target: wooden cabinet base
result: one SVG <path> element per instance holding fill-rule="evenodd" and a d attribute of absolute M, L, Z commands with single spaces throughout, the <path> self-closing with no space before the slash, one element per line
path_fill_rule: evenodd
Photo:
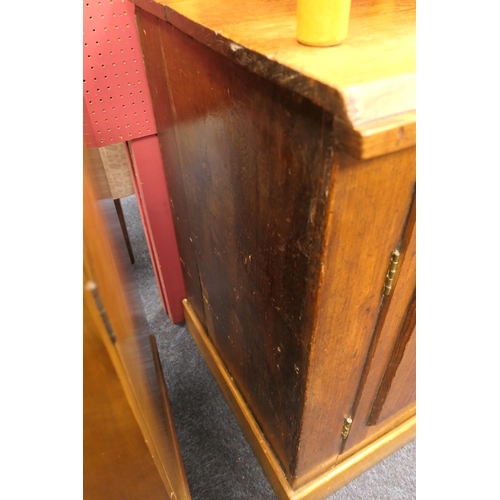
<path fill-rule="evenodd" d="M 193 335 L 211 341 L 199 342 L 281 498 L 321 498 L 407 440 L 406 426 L 394 431 L 415 413 L 416 305 L 416 171 L 414 75 L 414 1 L 403 6 L 384 0 L 382 5 L 353 4 L 349 43 L 319 50 L 296 43 L 296 0 L 262 2 L 218 0 L 209 3 L 192 0 L 132 0 L 137 3 L 136 20 L 150 88 L 189 306 L 197 315 L 188 319 Z"/>
<path fill-rule="evenodd" d="M 200 351 L 223 393 L 226 400 L 237 420 L 279 499 L 284 500 L 318 500 L 326 497 L 344 486 L 349 482 L 394 452 L 414 439 L 416 434 L 416 414 L 412 415 L 406 420 L 385 434 L 365 446 L 341 462 L 299 488 L 294 490 L 289 483 L 275 455 L 270 447 L 232 378 L 216 351 L 205 330 L 187 300 L 183 301 L 186 324 Z"/>

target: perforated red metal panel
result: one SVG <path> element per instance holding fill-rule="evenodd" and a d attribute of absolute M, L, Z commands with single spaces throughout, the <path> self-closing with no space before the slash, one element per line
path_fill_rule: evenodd
<path fill-rule="evenodd" d="M 84 0 L 84 98 L 95 135 L 100 146 L 147 136 L 156 133 L 151 101 L 134 17 L 134 5 L 127 0 Z"/>

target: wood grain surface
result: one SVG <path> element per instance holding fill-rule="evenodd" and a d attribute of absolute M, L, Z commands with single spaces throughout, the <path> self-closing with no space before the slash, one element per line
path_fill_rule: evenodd
<path fill-rule="evenodd" d="M 412 396 L 398 370 L 388 374 L 382 386 L 385 400 L 382 411 L 394 412 L 378 424 L 348 440 L 348 448 L 340 436 L 345 418 L 357 404 L 365 403 L 357 387 L 366 387 L 372 372 L 366 361 L 384 353 L 373 365 L 380 371 L 369 380 L 372 398 L 363 411 L 369 412 L 384 376 L 400 323 L 394 320 L 383 349 L 378 351 L 385 279 L 392 251 L 409 241 L 415 184 L 414 112 L 402 109 L 392 118 L 391 101 L 369 91 L 378 86 L 381 67 L 363 68 L 348 62 L 346 54 L 330 56 L 340 64 L 334 78 L 363 82 L 350 89 L 367 98 L 365 117 L 354 126 L 353 117 L 331 97 L 340 93 L 330 80 L 329 97 L 322 100 L 318 79 L 303 79 L 310 62 L 307 56 L 301 59 L 302 76 L 279 80 L 275 58 L 259 59 L 255 47 L 266 39 L 264 18 L 273 25 L 290 2 L 258 2 L 244 15 L 241 5 L 217 0 L 211 9 L 193 0 L 160 3 L 137 0 L 136 16 L 166 173 L 190 306 L 279 463 L 292 490 L 299 490 L 354 454 L 392 430 L 411 417 Z M 364 3 L 352 21 L 372 30 L 389 22 L 389 12 L 396 12 L 394 22 L 412 15 L 413 4 L 401 2 Z M 391 298 L 403 317 L 409 301 L 400 285 Z M 397 95 L 394 84 L 402 74 L 401 68 L 385 81 L 388 95 Z M 212 30 L 221 21 L 242 46 Z M 415 260 L 409 257 L 405 281 L 410 283 Z M 405 349 L 397 365 L 412 368 Z M 391 389 L 396 386 L 409 397 L 404 401 Z M 369 44 L 360 43 L 360 54 L 370 54 Z M 289 49 L 289 61 L 302 52 Z M 323 53 L 323 66 L 328 66 L 328 52 Z M 375 117 L 378 104 L 385 111 Z"/>
<path fill-rule="evenodd" d="M 242 429 L 249 443 L 257 457 L 279 500 L 321 500 L 343 487 L 350 481 L 376 464 L 415 438 L 416 428 L 416 417 L 412 414 L 406 415 L 391 426 L 349 455 L 342 458 L 338 464 L 297 489 L 292 488 L 273 451 L 254 418 L 253 412 L 246 404 L 234 381 L 188 301 L 183 301 L 187 326 L 209 368 L 220 387 L 226 400 Z"/>
<path fill-rule="evenodd" d="M 203 302 L 200 283 L 197 277 L 199 273 L 194 240 L 190 240 L 192 220 L 191 213 L 193 202 L 187 199 L 184 186 L 185 181 L 181 167 L 181 158 L 177 141 L 178 130 L 174 125 L 176 118 L 173 113 L 170 93 L 164 68 L 166 61 L 166 49 L 163 44 L 162 35 L 166 24 L 158 18 L 144 11 L 136 9 L 137 14 L 136 21 L 143 50 L 147 55 L 144 60 L 151 96 L 162 158 L 169 190 L 171 207 L 181 264 L 185 282 L 186 296 L 201 322 L 206 327 Z"/>
<path fill-rule="evenodd" d="M 369 425 L 376 425 L 389 395 L 392 389 L 393 383 L 396 376 L 401 377 L 407 363 L 411 363 L 408 358 L 411 350 L 406 349 L 411 345 L 410 340 L 415 337 L 416 321 L 416 296 L 415 290 L 409 304 L 385 371 L 376 395 L 367 423 Z M 403 393 L 399 390 L 399 394 L 404 394 L 404 399 L 410 403 L 414 401 L 415 391 L 408 390 Z M 400 408 L 387 408 L 391 405 L 387 404 L 385 414 L 392 415 Z M 404 380 L 412 375 L 409 373 L 402 376 Z M 408 366 L 409 369 L 414 368 L 414 363 Z M 402 363 L 404 357 L 406 362 Z M 413 384 L 408 387 L 415 387 Z"/>
<path fill-rule="evenodd" d="M 196 342 L 198 348 L 220 388 L 230 408 L 242 429 L 246 438 L 257 457 L 277 496 L 281 500 L 293 498 L 293 492 L 284 473 L 280 463 L 255 419 L 252 411 L 247 405 L 226 366 L 220 357 L 206 331 L 196 315 L 188 300 L 183 300 L 187 328 Z"/>
<path fill-rule="evenodd" d="M 387 373 L 391 377 L 384 378 L 380 393 L 378 393 L 383 395 L 383 399 L 380 403 L 381 411 L 378 415 L 374 414 L 373 421 L 377 423 L 384 422 L 388 419 L 392 419 L 394 415 L 401 411 L 416 403 L 416 326 L 408 332 L 409 337 L 405 345 L 402 341 L 397 344 L 394 353 L 398 355 L 391 359 L 391 364 L 389 364 Z M 380 402 L 377 399 L 374 404 L 374 409 L 378 410 L 377 404 Z M 414 314 L 416 310 L 411 310 L 410 315 Z M 405 341 L 408 336 L 404 335 Z"/>
<path fill-rule="evenodd" d="M 411 211 L 415 182 L 415 150 L 411 148 L 367 161 L 360 161 L 346 155 L 341 156 L 328 208 L 327 238 L 321 258 L 322 276 L 317 285 L 320 291 L 315 315 L 316 319 L 307 377 L 306 399 L 301 424 L 301 437 L 295 473 L 300 482 L 308 480 L 334 464 L 343 444 L 340 438 L 344 419 L 350 413 L 377 323 L 382 297 L 382 290 L 392 251 L 397 248 L 404 234 L 405 225 Z"/>
<path fill-rule="evenodd" d="M 161 477 L 152 458 L 112 363 L 102 341 L 99 329 L 105 329 L 90 292 L 86 291 L 84 295 L 83 370 L 84 389 L 83 394 L 84 418 L 83 433 L 83 499 L 88 500 L 96 500 L 104 498 L 112 500 L 152 498 L 167 499 L 168 495 Z"/>
<path fill-rule="evenodd" d="M 369 157 L 379 154 L 386 144 L 387 128 L 396 130 L 396 138 L 403 133 L 404 141 L 391 140 L 387 147 L 393 149 L 415 145 L 412 129 L 415 119 L 416 100 L 415 31 L 415 1 L 409 0 L 352 1 L 349 34 L 343 44 L 335 47 L 307 47 L 296 41 L 296 0 L 284 0 L 270 2 L 266 0 L 233 2 L 229 0 L 215 0 L 209 3 L 196 0 L 132 0 L 141 8 L 172 24 L 190 36 L 249 70 L 309 99 L 341 119 L 348 125 L 350 133 L 340 130 L 336 139 L 339 146 L 358 156 Z M 411 123 L 401 127 L 399 115 L 412 116 Z M 356 137 L 361 146 L 353 147 L 352 137 Z"/>
<path fill-rule="evenodd" d="M 186 36 L 167 22 L 160 26 L 159 45 L 168 48 L 164 73 L 156 71 L 150 82 L 153 87 L 162 74 L 166 76 L 173 120 L 169 128 L 174 129 L 177 154 L 165 157 L 165 164 L 170 166 L 169 175 L 181 181 L 171 191 L 173 206 L 187 207 L 188 223 L 175 225 L 179 237 L 196 261 L 196 275 L 186 267 L 185 276 L 188 299 L 196 304 L 197 296 L 191 292 L 201 286 L 203 298 L 203 316 L 208 332 L 286 469 L 297 445 L 299 414 L 304 395 L 304 378 L 300 376 L 306 368 L 315 279 L 319 276 L 319 253 L 324 232 L 323 223 L 332 162 L 332 116 L 306 99 L 279 88 Z M 145 14 L 137 17 L 144 45 L 153 44 L 151 19 Z"/>
<path fill-rule="evenodd" d="M 87 359 L 84 386 L 88 383 L 86 396 L 89 406 L 89 427 L 85 431 L 85 445 L 89 451 L 89 480 L 89 499 L 100 498 L 141 498 L 154 496 L 155 480 L 146 459 L 142 469 L 136 462 L 143 456 L 137 432 L 142 435 L 142 440 L 163 484 L 163 497 L 190 500 L 190 495 L 171 416 L 164 412 L 164 397 L 159 386 L 149 337 L 150 333 L 129 265 L 125 249 L 121 241 L 120 227 L 111 197 L 97 187 L 100 177 L 95 175 L 102 167 L 99 154 L 95 150 L 84 148 L 84 297 L 91 314 L 86 316 L 84 324 L 84 333 L 96 324 L 102 325 L 96 330 L 116 375 L 110 375 L 108 368 L 103 373 L 96 358 L 94 365 L 91 353 Z M 106 442 L 117 440 L 110 448 L 113 454 L 109 458 L 119 458 L 119 450 L 124 449 L 123 465 L 112 471 L 107 485 L 105 475 L 112 464 L 107 462 L 106 469 L 96 471 L 102 457 L 95 458 L 95 454 L 105 452 L 97 441 L 102 438 Z M 117 402 L 110 400 L 102 407 L 101 420 L 111 419 L 109 423 L 100 421 L 95 405 L 97 401 L 116 395 Z M 123 408 L 125 397 L 135 421 L 135 427 L 127 411 L 123 410 L 124 424 L 119 424 L 120 415 L 115 408 Z M 126 488 L 132 478 L 139 483 L 131 487 L 129 497 Z M 121 395 L 116 388 L 115 377 L 120 381 Z M 121 478 L 123 485 L 112 491 Z M 148 481 L 151 476 L 152 485 L 141 484 Z M 135 456 L 132 452 L 135 446 L 139 455 Z M 133 462 L 129 465 L 125 464 L 128 458 Z M 137 471 L 129 470 L 136 464 Z M 99 388 L 99 372 L 102 376 Z M 109 380 L 110 388 L 104 387 Z M 111 428 L 114 421 L 116 429 Z M 98 350 L 94 342 L 93 349 Z M 129 477 L 120 477 L 129 473 Z M 102 493 L 97 492 L 102 486 Z M 161 499 L 161 492 L 156 492 Z"/>
<path fill-rule="evenodd" d="M 397 274 L 393 291 L 390 296 L 383 299 L 376 327 L 367 356 L 354 401 L 350 412 L 354 419 L 350 434 L 345 447 L 345 454 L 359 443 L 386 429 L 386 423 L 381 421 L 379 425 L 368 426 L 369 415 L 378 390 L 387 367 L 410 302 L 416 287 L 416 200 L 414 198 L 400 247 L 400 268 Z M 413 399 L 408 402 L 408 407 L 403 413 L 411 412 L 415 404 L 414 391 L 415 384 L 410 383 L 404 394 L 409 395 L 413 394 Z"/>

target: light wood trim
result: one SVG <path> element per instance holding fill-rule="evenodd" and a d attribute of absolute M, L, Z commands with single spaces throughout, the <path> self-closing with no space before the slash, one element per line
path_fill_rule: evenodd
<path fill-rule="evenodd" d="M 368 445 L 357 453 L 340 463 L 319 477 L 295 491 L 293 500 L 321 500 L 338 490 L 400 448 L 415 439 L 416 433 L 416 416 L 413 416 L 402 424 L 375 441 Z"/>
<path fill-rule="evenodd" d="M 296 490 L 292 489 L 279 463 L 235 384 L 188 301 L 184 298 L 183 303 L 187 327 L 218 384 L 228 404 L 233 412 L 264 471 L 279 500 L 320 500 L 341 488 L 349 482 L 415 438 L 416 432 L 416 416 L 411 417 L 401 424 L 321 475 Z"/>
<path fill-rule="evenodd" d="M 354 446 L 343 452 L 338 459 L 338 463 L 342 462 L 360 451 L 371 443 L 381 438 L 403 424 L 408 420 L 416 415 L 416 403 L 414 403 L 405 408 L 392 417 L 390 421 L 384 422 L 377 428 L 377 430 Z"/>
<path fill-rule="evenodd" d="M 359 449 L 359 445 L 375 439 L 388 431 L 387 423 L 380 420 L 380 424 L 376 426 L 368 426 L 366 423 L 381 380 L 390 358 L 406 309 L 416 285 L 415 277 L 416 251 L 416 197 L 415 195 L 399 248 L 401 254 L 399 268 L 393 286 L 393 291 L 385 301 L 377 322 L 377 329 L 373 334 L 370 347 L 351 411 L 353 418 L 353 424 L 343 452 L 351 454 Z M 406 419 L 409 415 L 401 419 L 396 415 L 392 415 L 389 422 L 391 428 Z M 408 410 L 415 407 L 414 404 L 409 406 Z M 352 447 L 357 449 L 351 452 Z M 404 394 L 409 394 L 406 389 Z M 404 409 L 402 413 L 408 413 Z"/>
<path fill-rule="evenodd" d="M 336 116 L 334 119 L 334 130 L 336 145 L 358 159 L 370 159 L 379 156 L 411 147 L 416 144 L 416 113 L 413 111 L 385 119 L 365 124 L 357 129 L 353 129 L 349 123 Z"/>

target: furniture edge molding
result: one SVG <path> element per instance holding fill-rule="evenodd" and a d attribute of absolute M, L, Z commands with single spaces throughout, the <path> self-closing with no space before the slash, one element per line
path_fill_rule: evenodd
<path fill-rule="evenodd" d="M 356 101 L 352 96 L 344 95 L 343 89 L 333 87 L 321 82 L 247 47 L 243 46 L 227 37 L 221 32 L 214 31 L 181 14 L 169 6 L 152 0 L 130 0 L 136 6 L 170 24 L 195 40 L 250 71 L 309 100 L 332 114 L 344 125 L 338 129 L 334 128 L 335 141 L 340 148 L 356 158 L 367 159 L 416 145 L 415 139 L 411 140 L 412 134 L 406 134 L 404 141 L 391 140 L 391 150 L 385 150 L 383 146 L 388 134 L 400 136 L 401 129 L 398 123 L 392 133 L 386 127 L 393 125 L 391 116 L 383 120 L 385 125 L 384 130 L 374 129 L 370 123 L 353 123 L 346 100 Z M 407 117 L 412 114 L 413 110 L 405 110 L 400 114 Z M 410 128 L 415 126 L 414 121 Z"/>

